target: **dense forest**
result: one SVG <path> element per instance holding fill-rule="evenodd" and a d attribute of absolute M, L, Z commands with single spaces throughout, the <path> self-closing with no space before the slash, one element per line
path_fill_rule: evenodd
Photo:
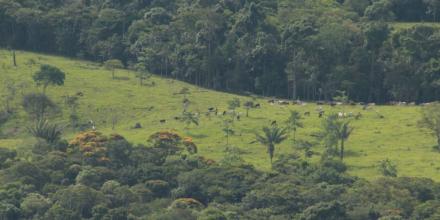
<path fill-rule="evenodd" d="M 181 220 L 248 220 L 285 219 L 312 220 L 343 220 L 347 219 L 372 220 L 385 220 L 412 219 L 417 220 L 440 219 L 440 184 L 428 179 L 401 177 L 383 177 L 373 182 L 369 182 L 346 174 L 346 166 L 337 158 L 324 158 L 318 163 L 312 163 L 295 155 L 285 155 L 273 162 L 273 169 L 269 172 L 263 172 L 244 162 L 242 158 L 231 148 L 220 161 L 214 161 L 197 155 L 197 147 L 190 139 L 184 139 L 172 132 L 159 132 L 150 136 L 148 146 L 134 146 L 120 135 L 105 136 L 99 132 L 90 131 L 79 134 L 70 141 L 55 139 L 50 142 L 42 140 L 34 145 L 31 152 L 23 157 L 13 150 L 0 149 L 0 220 L 25 219 L 40 219 L 63 220 L 92 219 L 124 220 L 128 219 Z M 393 176 L 391 168 L 385 168 L 384 175 Z"/>
<path fill-rule="evenodd" d="M 351 100 L 382 103 L 391 101 L 422 102 L 437 100 L 440 94 L 440 28 L 432 24 L 438 21 L 439 1 L 431 0 L 185 0 L 0 0 L 0 46 L 16 50 L 20 49 L 51 53 L 103 62 L 107 60 L 119 59 L 127 67 L 189 82 L 205 87 L 220 90 L 306 100 L 330 100 L 340 91 L 345 91 Z M 395 23 L 411 22 L 406 28 L 395 28 Z"/>

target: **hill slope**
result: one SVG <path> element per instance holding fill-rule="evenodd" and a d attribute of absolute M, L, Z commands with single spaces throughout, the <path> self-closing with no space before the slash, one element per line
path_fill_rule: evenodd
<path fill-rule="evenodd" d="M 236 96 L 243 102 L 252 98 L 206 90 L 176 81 L 157 77 L 153 77 L 146 83 L 150 84 L 154 81 L 155 86 L 140 86 L 134 72 L 119 69 L 116 73 L 118 80 L 112 80 L 110 72 L 93 63 L 25 52 L 17 52 L 18 68 L 11 65 L 11 55 L 8 51 L 0 50 L 0 84 L 4 95 L 4 81 L 14 81 L 22 86 L 15 101 L 18 107 L 23 94 L 39 90 L 34 85 L 31 77 L 40 64 L 50 64 L 60 68 L 68 74 L 64 87 L 48 87 L 48 95 L 63 108 L 63 116 L 56 120 L 68 123 L 68 109 L 63 103 L 63 96 L 81 93 L 85 94 L 80 98 L 79 113 L 82 123 L 93 120 L 97 123 L 97 129 L 105 134 L 118 133 L 139 144 L 145 143 L 149 135 L 158 130 L 173 129 L 185 136 L 192 136 L 199 149 L 199 154 L 217 160 L 223 158 L 226 140 L 223 131 L 223 116 L 204 116 L 209 107 L 217 107 L 220 113 L 227 109 L 227 102 Z M 379 161 L 388 158 L 397 164 L 400 176 L 429 177 L 440 181 L 439 166 L 436 162 L 439 155 L 431 150 L 435 142 L 428 134 L 417 127 L 420 107 L 377 106 L 370 110 L 363 111 L 361 106 L 342 106 L 336 107 L 324 106 L 325 112 L 340 112 L 344 107 L 346 112 L 363 113 L 362 119 L 353 122 L 355 131 L 346 145 L 347 151 L 346 161 L 352 174 L 371 179 L 380 175 L 376 167 Z M 279 122 L 285 121 L 289 115 L 289 109 L 312 113 L 310 117 L 305 117 L 304 123 L 305 128 L 299 130 L 298 137 L 302 139 L 311 139 L 311 134 L 319 129 L 321 119 L 317 116 L 315 103 L 302 106 L 290 106 L 271 105 L 262 99 L 255 100 L 262 105 L 261 109 L 252 109 L 248 118 L 244 115 L 245 109 L 241 107 L 238 111 L 243 113 L 240 121 L 235 122 L 233 129 L 237 132 L 230 140 L 230 144 L 240 148 L 244 159 L 262 169 L 269 169 L 269 161 L 264 147 L 254 143 L 255 133 L 275 119 Z M 19 106 L 16 115 L 2 129 L 7 139 L 0 139 L 0 147 L 8 147 L 27 148 L 34 140 L 25 132 L 29 121 L 23 110 Z M 173 119 L 181 114 L 183 96 L 177 93 L 184 87 L 188 87 L 191 93 L 188 97 L 191 101 L 190 112 L 201 112 L 200 125 L 196 127 L 191 125 L 187 132 L 183 123 Z M 292 140 L 288 140 L 276 148 L 275 156 L 293 152 Z M 70 138 L 76 131 L 70 129 L 66 130 L 66 138 Z M 113 131 L 111 122 L 115 117 L 118 121 Z M 141 123 L 143 129 L 132 129 L 136 123 Z M 36 61 L 36 65 L 27 65 L 31 59 Z M 386 118 L 380 119 L 376 112 L 380 112 Z M 313 156 L 313 160 L 319 160 L 319 156 Z M 322 151 L 321 147 L 317 147 L 315 151 Z M 166 123 L 159 122 L 166 119 Z"/>

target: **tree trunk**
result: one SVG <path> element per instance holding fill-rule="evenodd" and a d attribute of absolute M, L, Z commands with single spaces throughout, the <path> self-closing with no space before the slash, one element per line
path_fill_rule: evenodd
<path fill-rule="evenodd" d="M 270 163 L 272 166 L 272 164 L 274 153 L 275 148 L 273 144 L 270 144 L 268 147 L 268 151 L 270 159 Z"/>
<path fill-rule="evenodd" d="M 293 76 L 293 81 L 292 90 L 292 94 L 293 100 L 296 100 L 297 98 L 297 86 L 296 77 L 296 73 L 294 73 Z"/>
<path fill-rule="evenodd" d="M 12 51 L 13 59 L 13 64 L 15 68 L 17 66 L 16 59 L 16 54 L 15 50 Z"/>
<path fill-rule="evenodd" d="M 341 161 L 343 161 L 344 155 L 344 139 L 341 140 L 340 153 L 340 157 Z"/>

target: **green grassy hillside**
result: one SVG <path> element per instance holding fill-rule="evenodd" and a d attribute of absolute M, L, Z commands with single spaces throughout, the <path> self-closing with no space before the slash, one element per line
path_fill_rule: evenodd
<path fill-rule="evenodd" d="M 199 149 L 200 154 L 217 160 L 223 157 L 226 142 L 222 128 L 223 123 L 222 116 L 214 116 L 208 117 L 203 114 L 210 107 L 217 107 L 220 112 L 226 110 L 228 101 L 235 97 L 239 97 L 243 103 L 251 98 L 207 90 L 176 81 L 154 77 L 146 83 L 154 82 L 156 86 L 140 86 L 133 72 L 122 70 L 117 71 L 118 80 L 112 80 L 111 73 L 95 63 L 25 52 L 17 52 L 18 67 L 12 67 L 11 54 L 3 49 L 0 53 L 0 84 L 4 95 L 4 81 L 11 80 L 22 86 L 15 102 L 19 106 L 22 94 L 39 90 L 32 81 L 32 73 L 36 71 L 40 64 L 50 64 L 60 68 L 68 74 L 64 87 L 48 87 L 48 95 L 63 107 L 63 115 L 56 120 L 68 123 L 68 111 L 63 102 L 63 96 L 75 94 L 79 92 L 85 94 L 80 99 L 80 117 L 83 123 L 93 119 L 97 124 L 97 129 L 105 134 L 118 133 L 135 143 L 145 143 L 149 135 L 158 130 L 174 129 L 184 136 L 192 136 Z M 370 179 L 380 176 L 376 168 L 378 161 L 388 158 L 397 164 L 400 176 L 428 177 L 440 181 L 440 176 L 438 159 L 440 155 L 432 150 L 435 140 L 425 131 L 419 129 L 416 124 L 420 116 L 420 107 L 377 106 L 365 111 L 359 106 L 342 106 L 336 107 L 324 106 L 325 112 L 339 112 L 343 107 L 348 112 L 362 112 L 363 118 L 353 122 L 354 132 L 346 146 L 348 152 L 346 160 L 352 174 Z M 264 147 L 254 143 L 255 133 L 273 120 L 280 122 L 285 121 L 289 115 L 289 110 L 309 111 L 313 114 L 304 120 L 305 128 L 299 130 L 298 137 L 302 139 L 311 139 L 311 134 L 319 129 L 321 119 L 317 116 L 315 104 L 282 106 L 268 104 L 266 100 L 258 99 L 262 109 L 251 109 L 249 119 L 243 115 L 234 125 L 235 134 L 230 140 L 231 144 L 240 148 L 244 159 L 261 169 L 269 169 L 269 160 Z M 2 129 L 6 139 L 0 139 L 0 147 L 27 148 L 34 141 L 25 131 L 30 122 L 22 109 L 18 107 L 18 112 Z M 181 113 L 183 96 L 177 93 L 184 87 L 189 88 L 191 93 L 188 97 L 192 103 L 189 109 L 193 112 L 202 112 L 199 127 L 192 125 L 187 132 L 183 123 L 172 119 Z M 277 148 L 275 157 L 295 151 L 289 139 Z M 118 120 L 115 130 L 110 127 L 113 114 Z M 76 131 L 67 129 L 65 138 L 71 138 Z M 131 128 L 138 122 L 142 124 L 142 129 Z M 38 64 L 27 65 L 32 58 Z M 376 111 L 384 115 L 384 119 L 379 118 Z M 166 119 L 168 123 L 160 124 L 161 119 Z M 114 114 L 108 113 L 110 108 L 114 109 Z M 238 111 L 245 113 L 245 109 L 241 107 Z M 319 159 L 319 155 L 313 157 L 313 161 Z M 147 110 L 150 106 L 154 107 L 151 111 Z M 315 151 L 323 151 L 318 147 Z"/>

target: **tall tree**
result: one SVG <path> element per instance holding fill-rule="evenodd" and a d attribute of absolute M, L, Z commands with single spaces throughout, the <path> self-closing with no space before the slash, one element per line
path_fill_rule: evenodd
<path fill-rule="evenodd" d="M 122 62 L 120 60 L 116 59 L 110 59 L 112 60 L 108 60 L 104 63 L 104 67 L 109 70 L 111 71 L 112 75 L 112 79 L 115 79 L 115 71 L 116 69 L 120 69 L 124 68 L 124 66 Z"/>
<path fill-rule="evenodd" d="M 35 81 L 38 86 L 43 86 L 43 94 L 47 93 L 46 92 L 46 88 L 50 85 L 52 85 L 59 86 L 64 85 L 65 75 L 65 73 L 58 68 L 53 66 L 47 65 L 41 65 L 40 70 L 36 72 L 33 76 L 33 80 Z"/>
<path fill-rule="evenodd" d="M 273 126 L 269 127 L 263 127 L 263 134 L 256 134 L 256 140 L 261 144 L 265 146 L 266 146 L 269 155 L 271 165 L 274 156 L 275 150 L 275 146 L 280 143 L 287 139 L 286 130 L 287 129 L 283 129 L 276 126 Z"/>
<path fill-rule="evenodd" d="M 296 111 L 291 111 L 290 114 L 290 116 L 286 122 L 289 129 L 293 131 L 293 140 L 295 144 L 296 142 L 296 132 L 298 128 L 303 128 L 302 118 L 300 112 Z"/>

